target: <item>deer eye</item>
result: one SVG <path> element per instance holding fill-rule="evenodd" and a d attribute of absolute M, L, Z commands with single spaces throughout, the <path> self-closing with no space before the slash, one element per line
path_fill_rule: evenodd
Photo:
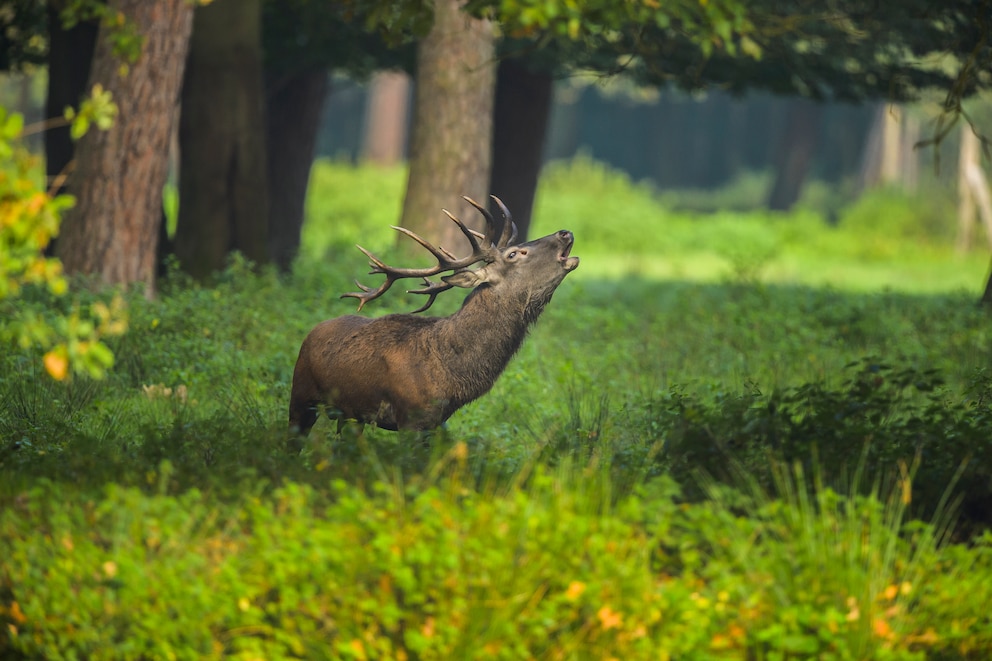
<path fill-rule="evenodd" d="M 511 251 L 511 252 L 507 254 L 507 259 L 514 259 L 517 255 L 517 251 Z"/>

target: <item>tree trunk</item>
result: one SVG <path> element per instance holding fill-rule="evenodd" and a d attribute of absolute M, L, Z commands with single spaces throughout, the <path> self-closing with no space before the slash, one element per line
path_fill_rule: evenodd
<path fill-rule="evenodd" d="M 878 107 L 867 139 L 860 176 L 862 188 L 866 189 L 879 185 L 899 185 L 908 189 L 915 188 L 918 169 L 917 156 L 913 148 L 918 138 L 919 124 L 916 120 L 908 121 L 901 107 L 894 104 L 883 104 Z"/>
<path fill-rule="evenodd" d="M 175 117 L 192 22 L 192 5 L 185 0 L 113 0 L 110 4 L 134 22 L 144 39 L 141 55 L 121 77 L 121 63 L 113 54 L 103 28 L 97 45 L 89 83 L 99 83 L 112 93 L 120 111 L 113 127 L 107 131 L 93 129 L 76 144 L 76 167 L 72 184 L 78 204 L 66 214 L 57 251 L 68 273 L 96 274 L 104 282 L 117 284 L 144 283 L 146 295 L 153 295 L 156 251 L 162 204 L 162 190 L 167 174 L 168 140 Z"/>
<path fill-rule="evenodd" d="M 373 78 L 369 90 L 361 160 L 383 166 L 391 166 L 397 164 L 403 158 L 406 145 L 408 117 L 410 80 L 406 73 L 398 71 L 384 71 L 376 74 Z"/>
<path fill-rule="evenodd" d="M 550 74 L 534 72 L 515 59 L 504 59 L 498 67 L 493 118 L 493 156 L 490 191 L 499 197 L 512 213 L 522 241 L 529 233 L 535 194 L 542 163 L 543 150 L 552 97 L 552 79 Z"/>
<path fill-rule="evenodd" d="M 813 101 L 803 99 L 794 101 L 791 105 L 785 131 L 782 140 L 775 181 L 768 202 L 768 207 L 773 210 L 787 211 L 798 201 L 811 164 L 818 137 L 821 105 Z"/>
<path fill-rule="evenodd" d="M 919 178 L 919 156 L 916 146 L 920 142 L 921 128 L 921 122 L 917 115 L 906 112 L 903 116 L 899 134 L 900 148 L 900 159 L 898 180 L 902 188 L 908 192 L 914 193 L 918 190 Z"/>
<path fill-rule="evenodd" d="M 990 274 L 987 280 L 986 286 L 982 296 L 980 300 L 980 304 L 987 307 L 992 307 L 992 270 L 990 270 Z"/>
<path fill-rule="evenodd" d="M 330 88 L 330 76 L 327 71 L 318 69 L 283 75 L 273 73 L 268 76 L 266 88 L 269 210 L 269 255 L 281 270 L 288 271 L 299 249 L 301 229 L 304 219 L 306 195 L 324 103 Z"/>
<path fill-rule="evenodd" d="M 182 95 L 182 112 L 180 120 L 179 214 L 174 244 L 177 256 L 185 271 L 201 279 L 223 268 L 229 252 L 237 250 L 256 263 L 268 261 L 268 206 L 262 72 L 260 0 L 215 0 L 197 8 Z"/>
<path fill-rule="evenodd" d="M 45 117 L 49 119 L 62 117 L 66 106 L 78 107 L 86 89 L 99 28 L 97 24 L 88 22 L 79 23 L 69 30 L 64 29 L 59 15 L 61 8 L 50 2 L 47 8 L 49 33 L 48 75 Z M 74 146 L 67 125 L 50 129 L 44 133 L 47 178 L 50 186 L 61 175 L 65 173 L 73 157 Z M 53 193 L 64 192 L 64 185 L 57 185 Z"/>
<path fill-rule="evenodd" d="M 899 183 L 901 179 L 900 175 L 902 162 L 902 146 L 901 132 L 903 112 L 900 106 L 893 104 L 888 104 L 883 115 L 882 140 L 880 166 L 880 180 L 883 185 L 894 185 Z"/>
<path fill-rule="evenodd" d="M 410 155 L 410 170 L 401 223 L 435 244 L 439 243 L 457 255 L 467 253 L 469 245 L 457 228 L 440 211 L 444 208 L 476 228 L 481 226 L 477 212 L 460 198 L 465 194 L 484 204 L 488 191 L 491 156 L 493 99 L 495 86 L 494 31 L 490 21 L 473 18 L 459 9 L 460 0 L 437 0 L 434 4 L 434 24 L 428 35 L 418 44 L 416 85 Z"/>

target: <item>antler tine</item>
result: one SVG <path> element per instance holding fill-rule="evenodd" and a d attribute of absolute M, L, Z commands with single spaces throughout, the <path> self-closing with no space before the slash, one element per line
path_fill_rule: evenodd
<path fill-rule="evenodd" d="M 412 312 L 414 314 L 425 311 L 432 305 L 439 294 L 454 287 L 454 285 L 442 282 L 438 283 L 432 282 L 424 277 L 424 287 L 420 289 L 408 290 L 408 293 L 426 295 L 429 297 L 427 301 L 423 306 Z"/>
<path fill-rule="evenodd" d="M 491 242 L 489 234 L 484 235 L 469 228 L 452 214 L 446 210 L 442 210 L 459 228 L 471 244 L 472 252 L 469 256 L 459 259 L 443 247 L 435 246 L 411 230 L 398 226 L 393 226 L 394 229 L 412 239 L 432 254 L 438 262 L 435 266 L 423 268 L 401 268 L 389 266 L 369 251 L 361 246 L 356 246 L 370 261 L 370 274 L 381 274 L 386 276 L 386 280 L 377 288 L 371 288 L 356 282 L 361 291 L 345 293 L 341 297 L 351 297 L 359 300 L 359 312 L 366 303 L 381 296 L 398 280 L 404 278 L 421 277 L 428 283 L 426 287 L 411 292 L 430 296 L 428 302 L 415 312 L 424 311 L 432 305 L 438 293 L 451 289 L 451 285 L 432 283 L 426 278 L 447 271 L 455 271 L 466 268 L 480 261 L 486 260 L 491 261 Z M 480 244 L 480 240 L 485 241 L 487 245 Z"/>
<path fill-rule="evenodd" d="M 495 234 L 496 230 L 495 220 L 489 211 L 483 206 L 469 197 L 463 195 L 463 199 L 473 206 L 482 214 L 486 221 L 487 227 L 484 239 L 487 245 L 496 245 L 497 243 Z"/>
<path fill-rule="evenodd" d="M 396 281 L 395 277 L 387 275 L 387 279 L 377 288 L 374 289 L 362 284 L 356 280 L 355 284 L 363 291 L 359 292 L 351 292 L 340 295 L 340 299 L 348 297 L 359 299 L 359 304 L 357 310 L 361 311 L 365 304 L 385 293 L 392 285 Z"/>
<path fill-rule="evenodd" d="M 510 245 L 514 245 L 516 241 L 518 233 L 517 227 L 513 221 L 512 216 L 509 210 L 501 200 L 496 195 L 490 195 L 491 199 L 496 203 L 500 210 L 503 220 L 503 225 L 501 235 L 497 246 L 502 249 Z"/>
<path fill-rule="evenodd" d="M 473 250 L 473 256 L 484 254 L 484 250 L 480 245 L 477 239 L 479 233 L 470 229 L 461 221 L 446 209 L 442 209 L 443 213 L 456 224 L 469 241 Z M 485 235 L 479 238 L 485 239 Z"/>

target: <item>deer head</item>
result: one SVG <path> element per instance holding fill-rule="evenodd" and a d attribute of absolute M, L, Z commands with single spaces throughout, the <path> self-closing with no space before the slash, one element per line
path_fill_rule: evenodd
<path fill-rule="evenodd" d="M 370 260 L 371 274 L 383 274 L 387 277 L 380 286 L 373 289 L 355 281 L 362 292 L 345 293 L 341 296 L 359 299 L 359 311 L 370 301 L 384 294 L 396 281 L 406 278 L 422 278 L 425 286 L 407 292 L 429 296 L 427 302 L 412 313 L 424 312 L 433 304 L 438 294 L 454 287 L 473 289 L 483 284 L 527 288 L 536 284 L 540 290 L 549 287 L 552 293 L 566 274 L 578 266 L 579 258 L 569 255 L 574 239 L 572 233 L 567 230 L 519 245 L 512 245 L 517 236 L 517 229 L 507 208 L 497 196 L 491 196 L 502 214 L 502 229 L 498 229 L 491 213 L 484 207 L 470 198 L 462 197 L 482 213 L 486 221 L 487 231 L 483 235 L 471 229 L 445 209 L 441 209 L 459 228 L 472 246 L 472 254 L 459 260 L 441 246 L 435 247 L 417 234 L 403 227 L 392 227 L 425 248 L 436 258 L 437 264 L 432 267 L 415 269 L 389 267 L 362 246 L 357 246 Z M 440 278 L 442 282 L 430 282 L 429 277 L 451 271 Z M 484 266 L 474 270 L 468 268 L 483 261 Z"/>

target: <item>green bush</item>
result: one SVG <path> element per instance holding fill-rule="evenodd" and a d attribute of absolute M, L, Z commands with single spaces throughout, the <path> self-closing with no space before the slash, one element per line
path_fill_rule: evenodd
<path fill-rule="evenodd" d="M 646 400 L 632 425 L 653 428 L 664 450 L 655 454 L 655 472 L 667 472 L 686 482 L 699 470 L 726 481 L 742 470 L 770 490 L 775 485 L 774 460 L 802 464 L 806 471 L 818 470 L 830 484 L 841 487 L 860 466 L 880 481 L 902 469 L 914 472 L 913 514 L 928 519 L 942 507 L 950 487 L 959 499 L 963 527 L 992 526 L 992 401 L 987 397 L 992 381 L 987 373 L 978 373 L 968 397 L 954 398 L 934 371 L 894 367 L 869 358 L 849 366 L 848 378 L 835 388 L 817 382 L 763 393 L 756 387 L 745 393 L 708 400 L 676 388 L 662 398 Z"/>
<path fill-rule="evenodd" d="M 901 243 L 907 240 L 950 245 L 953 241 L 956 230 L 956 224 L 948 220 L 955 217 L 954 197 L 945 190 L 931 190 L 916 194 L 911 194 L 896 188 L 877 188 L 866 192 L 841 211 L 839 222 L 842 228 L 850 230 L 864 237 L 875 239 L 869 249 L 899 251 Z"/>
<path fill-rule="evenodd" d="M 457 444 L 431 468 L 437 478 L 422 483 L 378 482 L 366 492 L 338 479 L 322 490 L 291 483 L 270 492 L 248 489 L 229 502 L 218 502 L 197 489 L 173 496 L 161 492 L 173 469 L 167 463 L 151 476 L 152 492 L 112 485 L 83 500 L 52 481 L 4 498 L 0 527 L 7 551 L 0 559 L 0 653 L 6 658 L 527 658 L 545 655 L 566 658 L 922 658 L 929 649 L 987 655 L 992 644 L 979 625 L 986 588 L 963 603 L 956 586 L 936 576 L 969 571 L 976 586 L 990 579 L 987 546 L 937 548 L 934 529 L 915 523 L 910 537 L 900 537 L 901 510 L 874 496 L 847 499 L 821 488 L 812 502 L 797 494 L 784 500 L 722 492 L 707 504 L 679 504 L 672 482 L 659 480 L 611 505 L 609 480 L 580 467 L 534 472 L 522 487 L 481 491 L 465 478 L 466 446 Z"/>

